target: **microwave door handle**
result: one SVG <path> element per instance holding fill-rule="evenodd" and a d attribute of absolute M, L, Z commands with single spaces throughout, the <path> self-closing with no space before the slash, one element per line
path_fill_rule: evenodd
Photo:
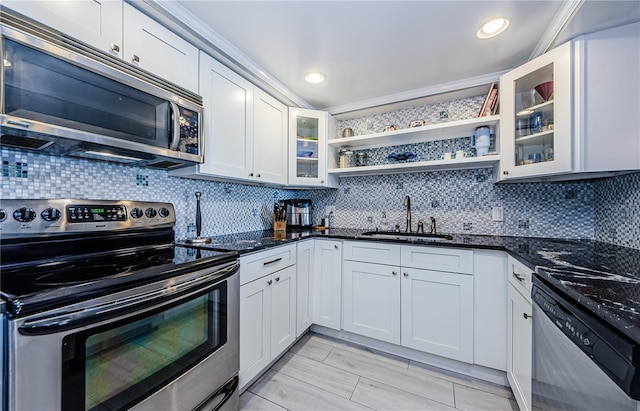
<path fill-rule="evenodd" d="M 176 151 L 178 147 L 180 138 L 180 120 L 179 122 L 180 113 L 178 105 L 175 102 L 171 101 L 169 102 L 173 116 L 173 126 L 171 132 L 172 133 L 169 150 Z"/>

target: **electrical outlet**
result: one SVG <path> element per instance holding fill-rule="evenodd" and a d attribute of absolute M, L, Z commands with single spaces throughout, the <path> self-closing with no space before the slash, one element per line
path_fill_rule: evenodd
<path fill-rule="evenodd" d="M 503 207 L 500 206 L 496 206 L 492 208 L 492 221 L 504 221 L 504 212 Z"/>
<path fill-rule="evenodd" d="M 329 216 L 332 212 L 333 213 L 335 217 L 336 211 L 336 206 L 334 205 L 329 205 L 325 207 L 325 216 Z"/>

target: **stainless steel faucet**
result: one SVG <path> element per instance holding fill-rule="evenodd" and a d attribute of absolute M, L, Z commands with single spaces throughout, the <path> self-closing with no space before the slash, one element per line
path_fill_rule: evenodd
<path fill-rule="evenodd" d="M 412 232 L 411 225 L 411 205 L 410 198 L 409 196 L 405 196 L 403 202 L 404 206 L 408 207 L 407 208 L 406 227 L 405 232 L 410 233 Z"/>
<path fill-rule="evenodd" d="M 431 216 L 430 219 L 431 225 L 430 230 L 430 234 L 434 234 L 435 235 L 437 234 L 436 229 L 436 221 L 435 217 Z"/>

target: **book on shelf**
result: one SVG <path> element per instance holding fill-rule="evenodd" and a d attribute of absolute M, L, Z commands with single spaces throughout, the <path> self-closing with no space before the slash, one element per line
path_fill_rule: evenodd
<path fill-rule="evenodd" d="M 481 117 L 489 115 L 492 113 L 497 104 L 498 94 L 498 86 L 494 81 L 490 87 L 479 113 L 478 112 L 478 117 Z"/>

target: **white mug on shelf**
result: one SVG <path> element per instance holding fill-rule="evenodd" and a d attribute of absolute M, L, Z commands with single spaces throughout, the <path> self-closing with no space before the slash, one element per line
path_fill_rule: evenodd
<path fill-rule="evenodd" d="M 443 160 L 451 160 L 452 158 L 452 154 L 454 153 L 449 152 L 445 152 L 443 155 Z"/>
<path fill-rule="evenodd" d="M 467 157 L 467 153 L 466 152 L 462 150 L 459 150 L 455 152 L 456 159 L 459 159 Z"/>

